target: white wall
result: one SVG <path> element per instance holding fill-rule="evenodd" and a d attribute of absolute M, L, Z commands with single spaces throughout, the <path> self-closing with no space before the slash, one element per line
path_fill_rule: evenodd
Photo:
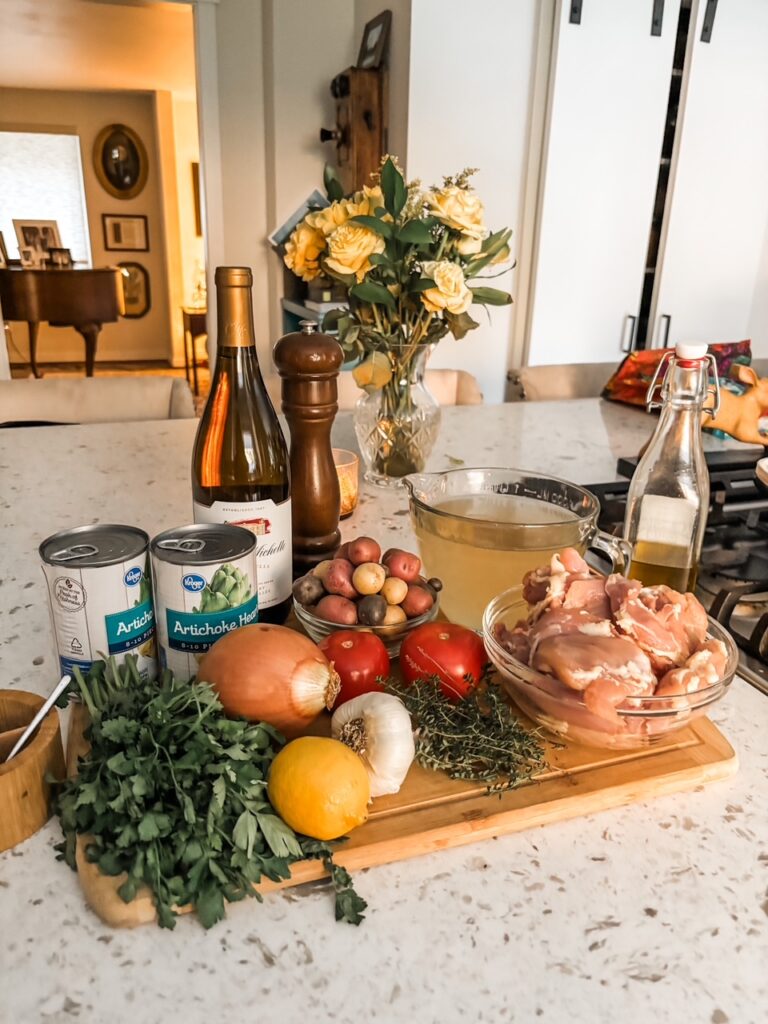
<path fill-rule="evenodd" d="M 333 102 L 329 90 L 331 78 L 354 62 L 354 6 L 347 0 L 326 0 L 321 4 L 308 0 L 222 0 L 215 6 L 201 2 L 196 15 L 203 147 L 202 160 L 208 196 L 215 208 L 208 211 L 209 292 L 213 291 L 212 274 L 216 264 L 240 264 L 253 267 L 255 328 L 262 371 L 274 391 L 276 380 L 270 350 L 282 332 L 279 301 L 282 290 L 282 267 L 265 239 L 316 188 L 322 188 L 322 170 L 334 150 L 319 143 L 319 129 L 333 123 Z M 208 347 L 216 344 L 213 330 Z"/>
<path fill-rule="evenodd" d="M 485 206 L 488 225 L 495 231 L 503 226 L 513 227 L 512 251 L 514 256 L 522 216 L 529 129 L 529 106 L 535 49 L 537 0 L 484 0 L 481 6 L 457 0 L 419 0 L 412 4 L 407 175 L 421 178 L 425 184 L 440 183 L 442 177 L 468 166 L 480 169 L 473 182 Z M 429 365 L 465 369 L 477 376 L 487 403 L 503 401 L 509 349 L 512 341 L 513 313 L 511 307 L 490 308 L 491 324 L 481 306 L 469 310 L 481 326 L 458 342 L 449 337 L 440 342 Z M 488 283 L 515 292 L 515 272 Z"/>

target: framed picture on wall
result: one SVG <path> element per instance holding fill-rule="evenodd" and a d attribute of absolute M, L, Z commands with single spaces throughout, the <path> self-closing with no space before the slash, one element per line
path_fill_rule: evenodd
<path fill-rule="evenodd" d="M 131 199 L 142 191 L 146 183 L 148 174 L 148 160 L 146 148 L 136 132 L 124 124 L 109 124 L 99 133 L 94 143 L 93 156 L 94 169 L 101 186 L 113 197 L 121 199 Z"/>
<path fill-rule="evenodd" d="M 142 318 L 151 308 L 150 284 L 148 272 L 144 266 L 135 262 L 119 262 L 118 267 L 122 270 L 125 311 L 123 316 L 127 318 Z"/>
<path fill-rule="evenodd" d="M 30 251 L 29 261 L 25 263 L 24 255 L 21 255 L 22 264 L 28 266 L 45 266 L 51 248 L 61 248 L 62 243 L 60 238 L 58 224 L 56 220 L 32 220 L 14 219 L 13 222 L 18 242 L 20 255 L 24 249 Z"/>
<path fill-rule="evenodd" d="M 129 215 L 102 214 L 104 248 L 108 251 L 131 251 L 144 252 L 149 251 L 148 222 L 146 215 Z"/>
<path fill-rule="evenodd" d="M 365 25 L 356 67 L 364 69 L 378 69 L 384 63 L 389 39 L 392 15 L 390 10 L 384 10 Z"/>
<path fill-rule="evenodd" d="M 2 232 L 0 230 L 0 269 L 8 267 L 8 255 L 3 236 Z"/>

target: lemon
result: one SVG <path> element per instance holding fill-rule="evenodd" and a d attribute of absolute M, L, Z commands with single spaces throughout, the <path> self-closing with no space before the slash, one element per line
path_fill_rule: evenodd
<path fill-rule="evenodd" d="M 368 773 L 360 757 L 340 741 L 321 737 L 302 737 L 287 744 L 274 759 L 268 778 L 268 796 L 274 808 L 287 824 L 297 832 L 319 840 L 335 839 L 363 823 L 368 817 L 367 805 L 370 799 L 370 786 Z"/>

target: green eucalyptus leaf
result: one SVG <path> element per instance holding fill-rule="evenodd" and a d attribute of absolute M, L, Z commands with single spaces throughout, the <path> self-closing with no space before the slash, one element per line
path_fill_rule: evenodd
<path fill-rule="evenodd" d="M 380 235 L 385 238 L 393 238 L 393 228 L 391 224 L 374 216 L 358 215 L 349 219 L 351 223 L 359 224 Z"/>
<path fill-rule="evenodd" d="M 418 294 L 437 286 L 434 280 L 430 278 L 418 278 L 408 283 L 407 290 L 412 293 Z"/>
<path fill-rule="evenodd" d="M 392 159 L 388 157 L 381 170 L 380 179 L 381 187 L 385 202 L 386 209 L 394 218 L 398 217 L 404 207 L 407 200 L 407 192 L 403 176 L 396 168 Z"/>
<path fill-rule="evenodd" d="M 460 340 L 465 337 L 468 332 L 478 327 L 480 325 L 466 312 L 456 315 L 446 311 L 445 316 L 446 322 L 451 333 L 456 340 Z"/>
<path fill-rule="evenodd" d="M 417 220 L 410 220 L 395 232 L 398 240 L 402 242 L 413 243 L 421 245 L 429 245 L 432 241 L 432 235 L 430 229 L 424 222 Z"/>
<path fill-rule="evenodd" d="M 335 168 L 326 163 L 323 172 L 323 181 L 328 199 L 332 202 L 340 200 L 344 197 L 344 190 Z"/>
<path fill-rule="evenodd" d="M 483 287 L 471 288 L 474 303 L 485 305 L 500 306 L 511 304 L 512 298 L 510 294 L 498 289 Z"/>
<path fill-rule="evenodd" d="M 394 296 L 383 286 L 370 281 L 366 281 L 356 285 L 350 290 L 350 294 L 361 301 L 374 304 L 379 304 L 394 308 L 395 304 Z"/>

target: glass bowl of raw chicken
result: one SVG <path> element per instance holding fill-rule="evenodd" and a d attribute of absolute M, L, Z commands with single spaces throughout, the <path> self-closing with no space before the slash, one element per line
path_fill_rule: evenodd
<path fill-rule="evenodd" d="M 553 556 L 549 564 L 526 574 L 522 584 L 500 594 L 486 608 L 482 624 L 487 654 L 500 674 L 500 682 L 521 710 L 537 723 L 559 736 L 596 748 L 633 749 L 654 745 L 692 722 L 725 695 L 738 667 L 738 652 L 730 635 L 707 614 L 694 594 L 681 594 L 663 585 L 644 587 L 640 582 L 615 574 L 605 577 L 594 573 L 575 550 L 569 548 Z"/>

